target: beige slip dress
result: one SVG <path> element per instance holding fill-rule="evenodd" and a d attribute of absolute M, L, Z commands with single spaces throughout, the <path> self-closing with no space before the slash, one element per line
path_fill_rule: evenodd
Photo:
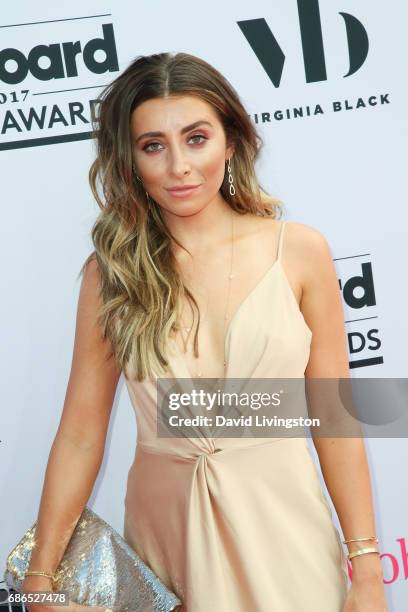
<path fill-rule="evenodd" d="M 125 500 L 124 538 L 161 579 L 183 601 L 182 612 L 341 612 L 348 589 L 347 564 L 339 533 L 332 520 L 331 510 L 321 487 L 316 468 L 305 437 L 272 438 L 161 438 L 157 436 L 156 379 L 140 382 L 125 378 L 137 422 L 137 443 L 134 461 L 129 470 Z M 229 324 L 225 339 L 227 362 L 226 378 L 303 378 L 309 357 L 312 334 L 303 317 L 281 262 L 285 221 L 281 221 L 281 228 L 275 262 L 241 304 Z M 175 379 L 192 379 L 181 350 L 174 347 L 169 363 L 169 376 Z"/>

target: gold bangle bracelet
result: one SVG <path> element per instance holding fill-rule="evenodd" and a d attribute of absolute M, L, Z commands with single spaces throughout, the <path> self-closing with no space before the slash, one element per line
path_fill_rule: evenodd
<path fill-rule="evenodd" d="M 49 578 L 53 581 L 55 581 L 55 576 L 46 572 L 33 570 L 32 570 L 25 572 L 25 576 L 33 575 L 38 576 L 44 576 Z"/>
<path fill-rule="evenodd" d="M 374 553 L 374 552 L 379 554 L 379 551 L 377 547 L 367 547 L 354 552 L 348 555 L 349 560 L 350 560 L 354 557 L 361 555 L 370 553 Z"/>
<path fill-rule="evenodd" d="M 376 537 L 363 537 L 365 538 L 361 538 L 351 539 L 343 541 L 344 544 L 346 544 L 350 542 L 355 542 L 369 540 L 373 540 L 377 542 L 378 544 L 378 538 Z"/>

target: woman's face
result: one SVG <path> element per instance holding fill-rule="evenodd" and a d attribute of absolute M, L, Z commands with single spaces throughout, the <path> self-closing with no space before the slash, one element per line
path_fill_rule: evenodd
<path fill-rule="evenodd" d="M 185 95 L 152 99 L 142 103 L 133 112 L 131 118 L 131 132 L 134 162 L 138 176 L 142 179 L 145 190 L 163 208 L 173 214 L 183 216 L 194 214 L 210 203 L 222 197 L 219 191 L 224 178 L 226 161 L 232 154 L 232 148 L 227 146 L 225 134 L 216 112 L 211 105 L 194 96 Z M 182 191 L 174 190 L 187 185 L 195 188 Z"/>

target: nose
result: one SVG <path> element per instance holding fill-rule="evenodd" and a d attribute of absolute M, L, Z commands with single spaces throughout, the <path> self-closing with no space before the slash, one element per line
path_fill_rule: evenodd
<path fill-rule="evenodd" d="M 173 149 L 170 158 L 170 173 L 177 178 L 182 177 L 191 172 L 191 166 L 187 156 L 181 148 L 178 147 Z"/>

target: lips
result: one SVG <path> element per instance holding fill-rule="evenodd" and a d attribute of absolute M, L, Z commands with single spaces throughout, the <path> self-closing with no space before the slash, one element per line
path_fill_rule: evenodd
<path fill-rule="evenodd" d="M 173 187 L 166 190 L 174 197 L 188 197 L 188 196 L 193 194 L 197 191 L 200 186 L 201 185 L 186 185 L 178 187 Z"/>
<path fill-rule="evenodd" d="M 168 191 L 177 191 L 190 190 L 199 186 L 200 185 L 184 185 L 182 186 L 177 186 L 170 188 L 168 188 Z"/>

